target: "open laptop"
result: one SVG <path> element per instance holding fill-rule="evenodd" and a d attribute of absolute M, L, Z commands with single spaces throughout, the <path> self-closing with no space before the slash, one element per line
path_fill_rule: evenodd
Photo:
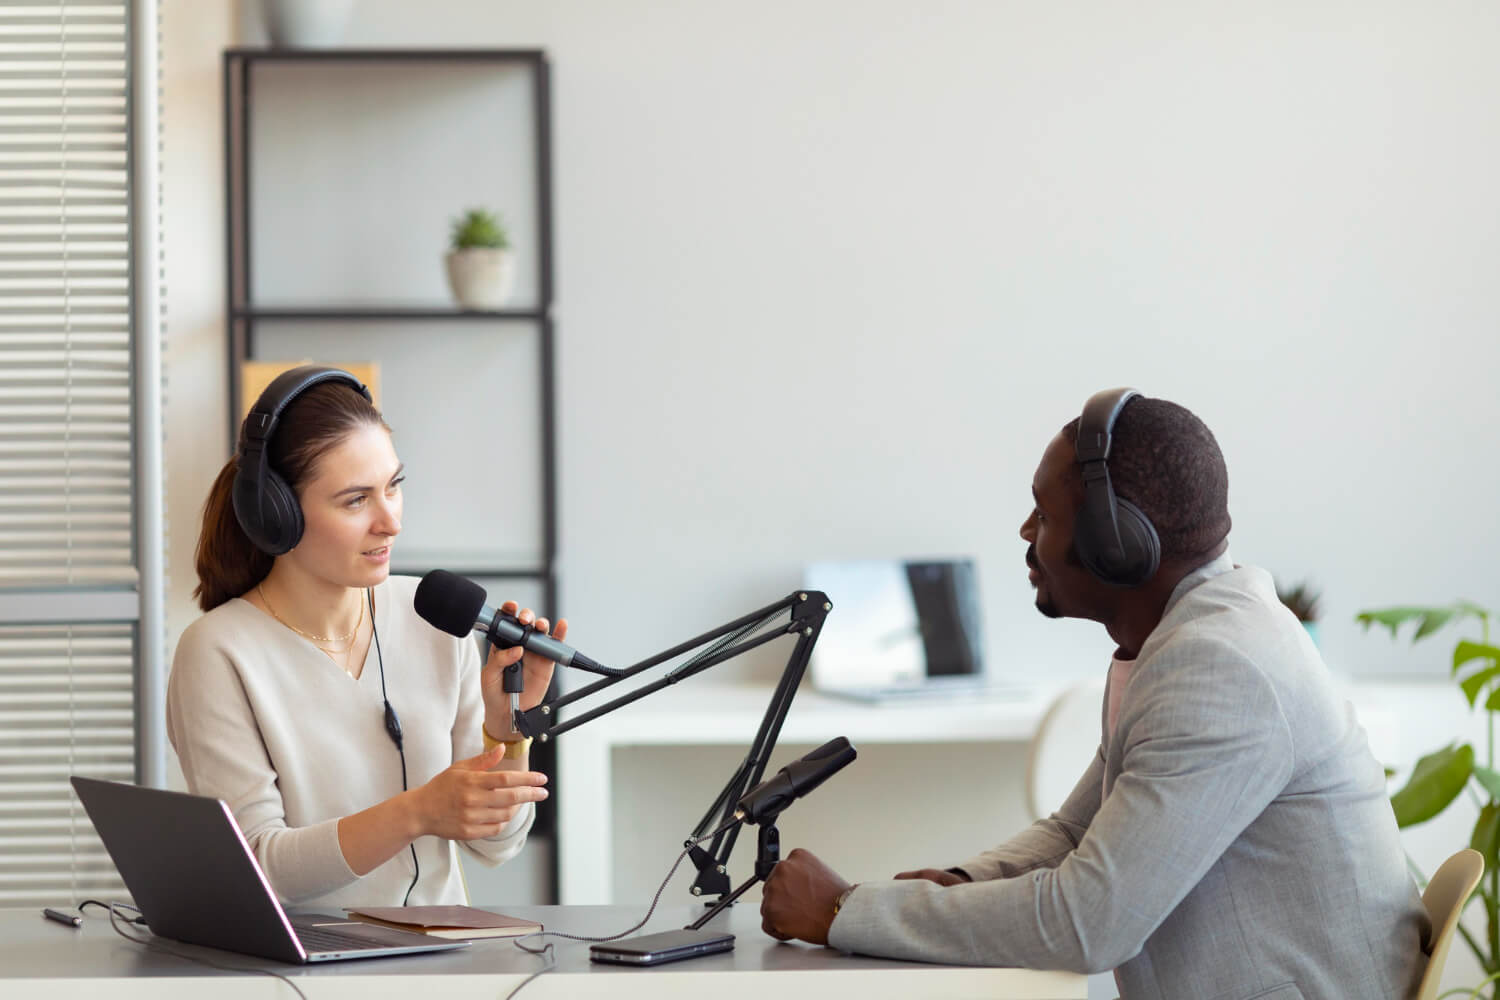
<path fill-rule="evenodd" d="M 375 926 L 333 915 L 286 914 L 223 800 L 74 776 L 72 784 L 152 933 L 184 942 L 297 964 L 448 950 L 470 944 Z"/>
<path fill-rule="evenodd" d="M 1026 697 L 1028 688 L 994 683 L 985 670 L 977 573 L 972 558 L 913 560 L 891 559 L 814 562 L 804 568 L 804 586 L 827 593 L 837 609 L 829 618 L 812 655 L 809 671 L 813 686 L 818 692 L 870 702 L 986 697 Z"/>

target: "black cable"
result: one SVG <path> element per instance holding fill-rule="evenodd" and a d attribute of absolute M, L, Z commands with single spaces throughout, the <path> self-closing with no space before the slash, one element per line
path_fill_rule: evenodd
<path fill-rule="evenodd" d="M 107 903 L 88 899 L 85 904 L 90 903 L 106 907 L 109 911 L 111 926 L 116 933 L 128 940 L 150 949 L 166 953 L 181 959 L 224 971 L 256 974 L 268 976 L 284 982 L 303 1000 L 308 1000 L 306 994 L 289 978 L 279 973 L 266 969 L 222 964 L 172 947 L 153 935 L 148 937 L 138 936 L 123 929 L 121 921 L 136 922 L 135 918 L 120 915 L 117 908 L 137 909 L 129 904 Z"/>
<path fill-rule="evenodd" d="M 388 699 L 383 663 L 376 622 L 372 588 L 367 588 L 366 592 L 369 606 L 373 640 L 375 645 L 380 672 L 382 695 L 388 732 L 396 746 L 400 756 L 403 793 L 408 790 L 407 768 L 404 753 L 404 748 L 399 721 Z M 415 872 L 405 894 L 402 905 L 408 905 L 410 896 L 420 878 L 420 869 L 414 841 L 409 845 Z"/>
<path fill-rule="evenodd" d="M 116 907 L 133 910 L 138 914 L 135 918 L 127 918 L 131 923 L 139 925 L 146 925 L 147 921 L 140 914 L 139 908 L 130 903 L 116 902 L 109 902 L 93 899 L 85 899 L 78 904 L 77 908 L 81 915 L 87 906 L 93 905 L 109 911 Z"/>
<path fill-rule="evenodd" d="M 617 940 L 637 931 L 649 921 L 665 889 L 692 848 L 717 835 L 741 820 L 730 819 L 713 831 L 699 838 L 688 840 L 656 892 L 646 913 L 639 922 L 627 929 L 614 935 L 599 937 L 576 935 L 555 931 L 541 931 L 519 936 L 511 940 L 514 945 L 524 951 L 544 958 L 547 964 L 529 976 L 510 991 L 502 1000 L 512 1000 L 518 992 L 533 980 L 556 967 L 554 944 L 548 943 L 539 948 L 529 947 L 521 942 L 531 938 L 557 937 L 580 942 L 601 943 Z"/>

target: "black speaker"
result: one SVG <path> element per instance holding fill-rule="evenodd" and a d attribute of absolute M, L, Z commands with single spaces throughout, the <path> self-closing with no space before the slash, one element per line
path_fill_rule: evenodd
<path fill-rule="evenodd" d="M 1084 484 L 1084 500 L 1075 525 L 1075 549 L 1082 563 L 1100 580 L 1122 588 L 1142 585 L 1152 579 L 1160 564 L 1160 542 L 1156 530 L 1146 515 L 1128 501 L 1117 498 L 1112 487 L 1107 462 L 1111 450 L 1113 427 L 1126 404 L 1140 393 L 1130 387 L 1100 391 L 1089 398 L 1081 415 L 1075 445 L 1076 460 L 1081 467 Z"/>
<path fill-rule="evenodd" d="M 319 366 L 300 366 L 279 374 L 264 390 L 245 419 L 240 437 L 236 476 L 232 491 L 232 501 L 236 518 L 247 536 L 258 549 L 272 556 L 284 554 L 294 548 L 302 536 L 304 524 L 300 505 L 293 490 L 268 461 L 268 445 L 282 413 L 300 394 L 315 385 L 332 381 L 344 382 L 370 400 L 370 392 L 355 376 L 344 370 Z"/>

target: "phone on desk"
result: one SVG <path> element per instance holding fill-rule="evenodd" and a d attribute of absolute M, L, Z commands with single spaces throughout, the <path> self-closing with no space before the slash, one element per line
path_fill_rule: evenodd
<path fill-rule="evenodd" d="M 681 929 L 651 934 L 623 940 L 592 945 L 590 950 L 592 961 L 642 966 L 657 965 L 689 958 L 732 950 L 735 935 L 716 931 Z"/>

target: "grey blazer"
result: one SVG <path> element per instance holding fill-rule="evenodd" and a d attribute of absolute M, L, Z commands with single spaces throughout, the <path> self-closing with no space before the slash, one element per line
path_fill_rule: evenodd
<path fill-rule="evenodd" d="M 1115 969 L 1124 1000 L 1343 1000 L 1415 996 L 1431 925 L 1407 870 L 1383 775 L 1349 706 L 1341 700 L 1306 633 L 1278 601 L 1268 573 L 1234 565 L 1227 554 L 1184 578 L 1138 656 L 1112 735 L 1059 811 L 961 866 L 974 883 L 944 888 L 925 881 L 866 882 L 849 897 L 830 929 L 830 944 L 847 951 L 942 963 L 1030 967 L 1092 973 Z"/>

